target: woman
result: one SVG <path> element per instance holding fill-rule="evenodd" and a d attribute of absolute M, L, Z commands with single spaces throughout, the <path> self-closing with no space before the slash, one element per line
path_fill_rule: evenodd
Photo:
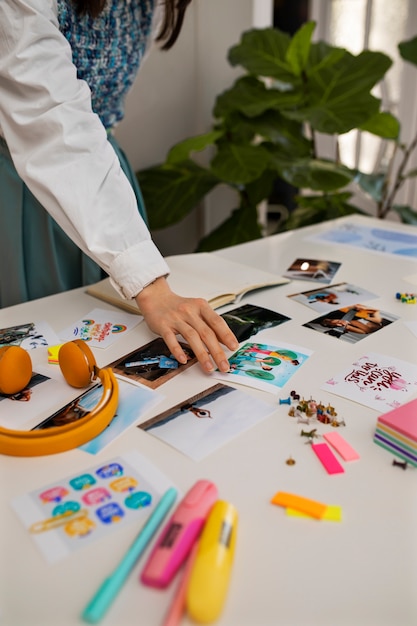
<path fill-rule="evenodd" d="M 155 27 L 157 9 L 162 9 L 162 21 L 156 36 L 163 49 L 169 49 L 178 37 L 189 0 L 152 0 L 0 0 L 0 306 L 7 306 L 94 282 L 107 273 L 116 289 L 126 298 L 135 298 L 149 328 L 162 337 L 176 359 L 183 364 L 188 360 L 175 336 L 180 333 L 190 345 L 206 372 L 213 371 L 212 358 L 221 371 L 228 371 L 228 362 L 219 341 L 231 349 L 237 348 L 236 339 L 225 323 L 204 300 L 183 298 L 170 290 L 165 278 L 169 269 L 153 242 L 141 213 L 146 216 L 135 177 L 112 135 L 112 129 L 123 118 L 123 100 L 133 81 Z"/>

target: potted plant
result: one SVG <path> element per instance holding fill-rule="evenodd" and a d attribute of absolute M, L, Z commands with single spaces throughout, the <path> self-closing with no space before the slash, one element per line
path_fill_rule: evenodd
<path fill-rule="evenodd" d="M 198 245 L 198 250 L 212 250 L 261 237 L 257 206 L 270 197 L 275 180 L 279 177 L 299 190 L 296 207 L 279 230 L 293 228 L 362 211 L 352 200 L 352 185 L 373 197 L 376 217 L 385 218 L 391 210 L 397 212 L 403 222 L 417 224 L 417 211 L 411 207 L 395 205 L 395 197 L 403 182 L 417 173 L 407 169 L 409 158 L 417 143 L 417 137 L 406 146 L 400 139 L 400 122 L 388 111 L 383 111 L 381 102 L 372 92 L 393 63 L 385 53 L 366 50 L 355 56 L 347 50 L 311 40 L 316 23 L 307 21 L 292 37 L 277 29 L 253 29 L 243 34 L 240 42 L 229 50 L 228 59 L 233 66 L 241 66 L 245 71 L 232 86 L 217 97 L 213 112 L 214 123 L 211 132 L 184 140 L 170 149 L 165 162 L 137 173 L 148 211 L 151 229 L 160 229 L 181 221 L 217 185 L 226 184 L 237 192 L 238 205 L 220 226 L 206 236 Z M 370 175 L 345 166 L 339 159 L 338 137 L 353 129 L 369 132 L 391 143 L 394 148 L 390 164 L 385 170 Z M 320 158 L 317 146 L 317 137 L 324 134 L 333 137 L 335 148 L 334 158 Z M 399 44 L 400 55 L 405 60 L 417 66 L 417 38 Z M 206 167 L 196 160 L 196 153 L 209 149 L 211 157 Z"/>

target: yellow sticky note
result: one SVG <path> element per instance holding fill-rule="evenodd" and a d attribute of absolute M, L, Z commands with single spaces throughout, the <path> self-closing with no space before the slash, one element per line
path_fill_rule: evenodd
<path fill-rule="evenodd" d="M 322 517 L 321 518 L 322 520 L 339 522 L 342 521 L 342 508 L 338 505 L 328 505 Z M 306 517 L 311 518 L 311 516 L 298 510 L 287 507 L 286 510 L 287 515 L 297 517 Z"/>
<path fill-rule="evenodd" d="M 58 344 L 60 345 L 50 346 L 48 348 L 48 363 L 54 364 L 58 364 L 58 354 L 60 349 L 63 344 Z"/>

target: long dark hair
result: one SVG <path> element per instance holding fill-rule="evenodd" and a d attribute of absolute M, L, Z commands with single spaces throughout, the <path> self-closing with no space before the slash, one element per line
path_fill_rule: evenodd
<path fill-rule="evenodd" d="M 192 0 L 164 0 L 164 14 L 160 30 L 157 36 L 156 40 L 160 43 L 163 50 L 167 50 L 173 46 L 179 36 L 183 23 L 186 10 Z M 87 14 L 94 18 L 98 16 L 105 9 L 106 0 L 72 0 L 75 6 L 77 11 L 80 15 Z"/>

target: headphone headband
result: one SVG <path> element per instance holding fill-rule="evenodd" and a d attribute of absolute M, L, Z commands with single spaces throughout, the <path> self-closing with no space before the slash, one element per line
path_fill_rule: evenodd
<path fill-rule="evenodd" d="M 62 426 L 53 427 L 43 430 L 37 430 L 25 431 L 0 428 L 0 454 L 15 456 L 38 456 L 52 454 L 70 450 L 86 443 L 100 434 L 111 422 L 116 412 L 118 404 L 118 384 L 111 368 L 98 369 L 95 363 L 94 357 L 89 347 L 84 342 L 80 342 L 84 347 L 79 346 L 74 352 L 73 346 L 64 350 L 64 359 L 68 349 L 71 355 L 70 360 L 74 369 L 75 380 L 79 380 L 79 376 L 77 360 L 74 356 L 80 347 L 82 351 L 82 364 L 88 351 L 89 365 L 94 369 L 94 375 L 100 378 L 103 388 L 103 393 L 98 403 L 88 414 L 76 421 Z M 68 344 L 64 344 L 63 349 L 70 344 L 76 344 L 81 340 L 77 340 Z"/>

